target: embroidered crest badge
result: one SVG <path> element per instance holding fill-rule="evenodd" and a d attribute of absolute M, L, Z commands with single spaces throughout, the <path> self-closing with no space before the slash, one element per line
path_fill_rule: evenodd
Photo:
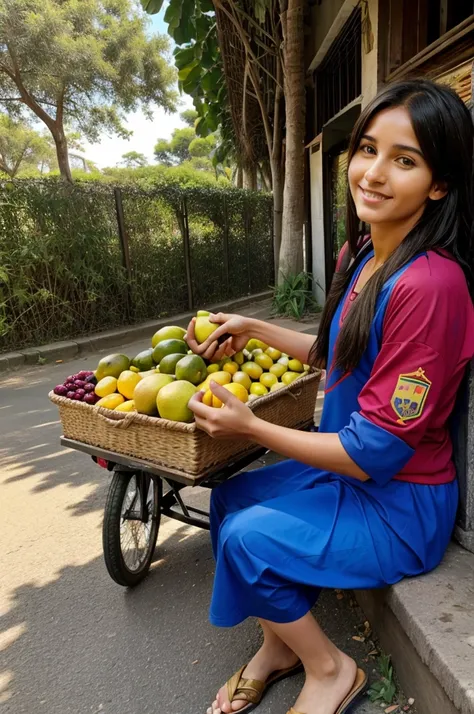
<path fill-rule="evenodd" d="M 398 417 L 397 423 L 403 424 L 407 421 L 420 417 L 423 411 L 430 387 L 432 383 L 427 378 L 423 369 L 419 368 L 416 372 L 407 374 L 401 374 L 398 379 L 394 392 L 391 399 L 391 404 Z"/>

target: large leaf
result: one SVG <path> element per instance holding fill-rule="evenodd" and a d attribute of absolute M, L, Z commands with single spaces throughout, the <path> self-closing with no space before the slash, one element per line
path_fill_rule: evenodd
<path fill-rule="evenodd" d="M 180 70 L 187 66 L 196 59 L 196 46 L 194 45 L 183 49 L 177 48 L 174 53 L 176 67 Z"/>
<path fill-rule="evenodd" d="M 189 77 L 193 70 L 197 68 L 200 70 L 198 61 L 199 60 L 195 59 L 180 69 L 178 75 L 179 81 L 183 82 L 183 83 L 187 81 Z"/>
<path fill-rule="evenodd" d="M 168 25 L 169 27 L 168 32 L 172 35 L 174 30 L 179 26 L 181 19 L 183 7 L 183 0 L 171 0 L 167 9 L 164 16 L 164 20 Z"/>
<path fill-rule="evenodd" d="M 214 12 L 215 9 L 212 0 L 199 0 L 200 8 L 202 12 Z"/>
<path fill-rule="evenodd" d="M 161 11 L 164 0 L 141 0 L 141 4 L 144 10 L 149 14 L 155 14 Z"/>

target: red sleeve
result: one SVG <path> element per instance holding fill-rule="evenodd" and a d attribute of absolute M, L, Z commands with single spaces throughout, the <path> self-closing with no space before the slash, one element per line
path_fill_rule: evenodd
<path fill-rule="evenodd" d="M 338 272 L 340 271 L 341 264 L 343 260 L 345 255 L 349 249 L 349 243 L 346 241 L 343 245 L 340 251 L 337 259 L 335 271 Z"/>
<path fill-rule="evenodd" d="M 444 268 L 448 272 L 454 268 L 457 284 L 448 279 L 444 282 L 441 275 L 433 275 L 428 257 L 419 257 L 405 272 L 394 287 L 385 313 L 382 345 L 374 364 L 371 376 L 359 395 L 360 413 L 363 418 L 401 439 L 413 449 L 417 446 L 435 417 L 437 421 L 448 419 L 450 408 L 445 415 L 446 405 L 440 407 L 440 400 L 452 375 L 459 368 L 465 343 L 466 330 L 470 327 L 466 324 L 469 314 L 470 300 L 462 273 L 460 285 L 457 264 L 448 265 L 452 262 L 444 259 Z M 465 304 L 459 304 L 459 299 L 463 300 Z"/>

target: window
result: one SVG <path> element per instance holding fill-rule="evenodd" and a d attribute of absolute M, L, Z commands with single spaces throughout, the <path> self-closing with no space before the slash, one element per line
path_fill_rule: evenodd
<path fill-rule="evenodd" d="M 316 117 L 316 134 L 319 134 L 326 123 L 360 95 L 361 91 L 361 11 L 358 7 L 351 15 L 340 34 L 331 46 L 325 58 L 314 74 L 315 83 Z"/>
<path fill-rule="evenodd" d="M 388 29 L 386 67 L 386 77 L 431 44 L 472 16 L 474 12 L 474 0 L 388 0 L 380 5 L 385 16 L 383 20 L 384 24 Z"/>

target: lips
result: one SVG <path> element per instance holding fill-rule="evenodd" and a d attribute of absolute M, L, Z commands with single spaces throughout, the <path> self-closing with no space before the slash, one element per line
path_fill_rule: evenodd
<path fill-rule="evenodd" d="M 384 194 L 380 192 L 368 190 L 360 186 L 359 187 L 364 198 L 364 199 L 372 203 L 378 202 L 382 202 L 391 198 L 391 197 Z"/>

